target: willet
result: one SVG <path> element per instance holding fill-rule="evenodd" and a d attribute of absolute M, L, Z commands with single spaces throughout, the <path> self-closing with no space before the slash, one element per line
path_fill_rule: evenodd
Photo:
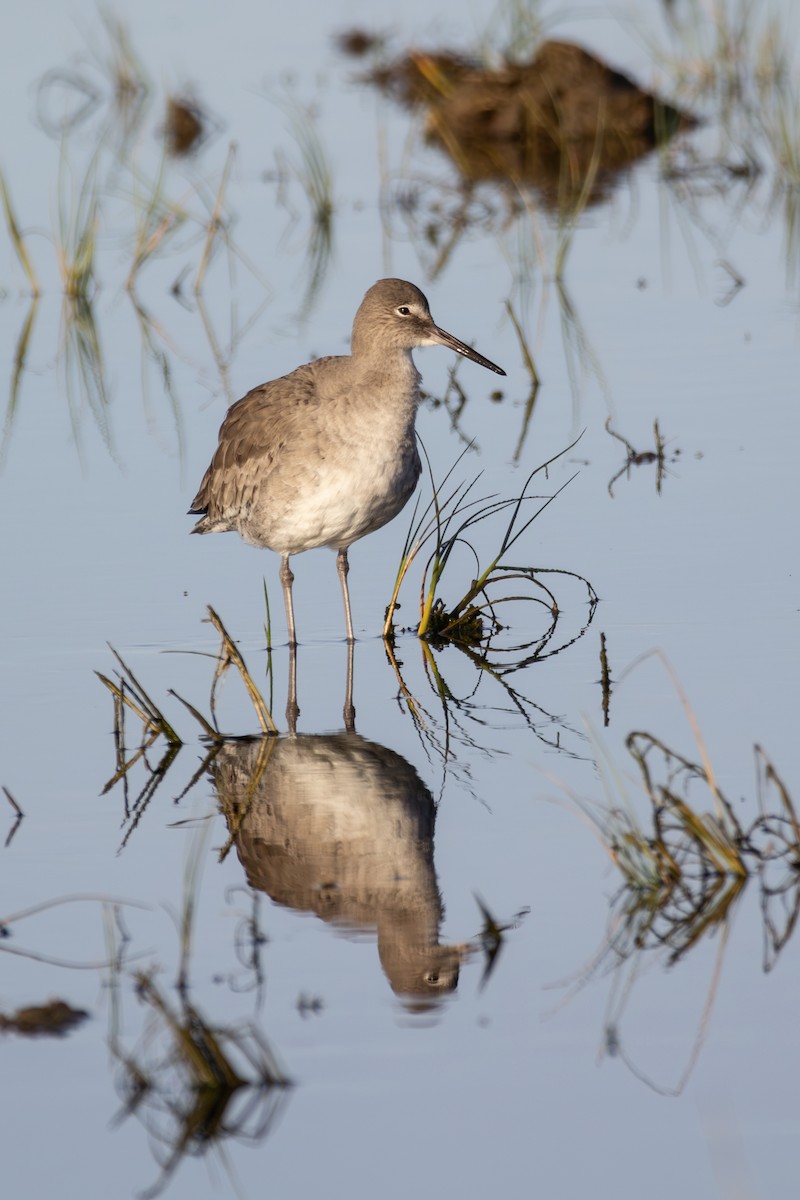
<path fill-rule="evenodd" d="M 414 284 L 392 278 L 379 281 L 367 291 L 354 319 L 350 356 L 324 357 L 257 387 L 231 406 L 220 429 L 218 447 L 189 511 L 202 516 L 192 533 L 236 531 L 250 544 L 275 551 L 281 555 L 280 574 L 291 646 L 296 645 L 290 556 L 322 545 L 336 550 L 349 643 L 354 641 L 348 586 L 348 549 L 353 542 L 385 525 L 402 510 L 414 491 L 422 468 L 414 436 L 420 378 L 410 354 L 414 347 L 442 345 L 503 376 L 505 371 L 433 323 L 426 297 Z"/>

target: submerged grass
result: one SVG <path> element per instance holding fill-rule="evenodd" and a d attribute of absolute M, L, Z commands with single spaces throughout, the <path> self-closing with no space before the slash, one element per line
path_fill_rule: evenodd
<path fill-rule="evenodd" d="M 172 417 L 178 461 L 183 467 L 185 459 L 185 426 L 181 404 L 173 372 L 173 358 L 174 346 L 162 325 L 144 308 L 135 293 L 129 293 L 134 314 L 140 332 L 142 356 L 141 361 L 141 390 L 144 410 L 150 428 L 155 428 L 164 410 L 168 410 Z M 154 371 L 157 381 L 156 393 L 152 395 L 150 367 Z"/>
<path fill-rule="evenodd" d="M 4 173 L 0 170 L 0 200 L 2 204 L 8 232 L 16 255 L 28 280 L 31 295 L 35 298 L 40 296 L 41 290 L 32 260 L 29 254 L 24 235 L 17 219 Z"/>
<path fill-rule="evenodd" d="M 608 727 L 610 718 L 610 703 L 613 686 L 609 664 L 605 632 L 600 632 L 600 662 L 601 672 L 600 683 L 602 691 L 602 705 L 604 726 Z"/>
<path fill-rule="evenodd" d="M 33 296 L 15 346 L 14 363 L 9 390 L 9 396 L 0 443 L 0 470 L 5 463 L 15 419 L 18 410 L 22 379 L 25 372 L 32 334 L 40 301 L 38 296 Z"/>
<path fill-rule="evenodd" d="M 0 1031 L 17 1033 L 22 1036 L 50 1036 L 63 1037 L 89 1017 L 89 1013 L 84 1010 L 74 1008 L 64 1001 L 56 999 L 41 1005 L 30 1005 L 17 1009 L 14 1013 L 7 1015 L 0 1012 Z"/>
<path fill-rule="evenodd" d="M 68 175 L 66 156 L 66 143 L 62 143 L 58 184 L 58 223 L 56 249 L 63 292 L 68 297 L 90 303 L 95 287 L 95 262 L 99 217 L 97 168 L 97 155 L 94 156 L 79 188 L 76 192 Z"/>
<path fill-rule="evenodd" d="M 236 144 L 232 142 L 229 147 L 228 153 L 207 226 L 206 235 L 204 246 L 194 283 L 195 296 L 201 293 L 207 269 L 217 240 L 220 234 L 225 235 L 225 226 L 223 221 L 224 201 L 225 193 L 235 159 L 236 153 Z"/>
<path fill-rule="evenodd" d="M 82 459 L 82 442 L 81 427 L 85 401 L 88 405 L 97 428 L 109 452 L 115 457 L 109 417 L 109 398 L 103 352 L 92 304 L 87 295 L 64 295 L 61 313 L 61 339 L 59 363 L 63 371 L 64 391 L 67 398 L 75 443 Z"/>
<path fill-rule="evenodd" d="M 782 88 L 775 98 L 772 107 L 764 112 L 764 131 L 772 147 L 780 172 L 781 184 L 787 188 L 800 188 L 800 96 L 796 91 L 791 93 Z"/>
<path fill-rule="evenodd" d="M 6 836 L 4 844 L 5 848 L 9 847 L 25 815 L 22 809 L 15 798 L 6 786 L 2 784 L 2 790 L 15 815 L 10 828 Z M 0 936 L 2 936 L 2 922 L 0 922 Z"/>
<path fill-rule="evenodd" d="M 794 287 L 800 276 L 800 90 L 796 71 L 789 75 L 787 82 L 774 90 L 772 95 L 765 96 L 760 110 L 762 127 L 775 159 L 777 169 L 773 190 L 773 208 L 782 206 L 786 245 L 786 277 L 788 286 Z"/>
<path fill-rule="evenodd" d="M 599 110 L 593 149 L 585 173 L 576 177 L 570 155 L 566 153 L 561 153 L 557 201 L 558 223 L 558 234 L 553 269 L 553 278 L 556 283 L 563 281 L 568 256 L 582 217 L 592 198 L 601 163 L 604 132 L 604 101 Z"/>
<path fill-rule="evenodd" d="M 304 194 L 310 217 L 310 234 L 306 240 L 306 266 L 307 280 L 301 313 L 306 315 L 325 277 L 331 258 L 333 246 L 333 221 L 335 209 L 333 195 L 333 170 L 313 117 L 306 109 L 288 100 L 278 102 L 288 118 L 290 130 L 300 159 L 296 161 L 279 159 L 279 176 L 291 176 L 300 186 Z M 284 206 L 289 207 L 283 198 Z"/>
<path fill-rule="evenodd" d="M 744 832 L 733 810 L 720 791 L 706 768 L 681 756 L 652 734 L 642 731 L 634 731 L 626 738 L 626 747 L 639 768 L 647 795 L 653 807 L 654 833 L 651 843 L 657 854 L 673 864 L 683 864 L 692 857 L 698 857 L 704 871 L 744 878 L 748 873 L 744 855 L 746 845 Z M 698 812 L 688 798 L 688 791 L 693 781 L 711 791 L 717 811 L 713 814 Z M 652 756 L 658 756 L 665 779 L 659 779 L 649 763 Z"/>
<path fill-rule="evenodd" d="M 180 956 L 176 986 L 181 995 L 187 997 L 189 988 L 189 969 L 192 951 L 193 937 L 202 872 L 207 853 L 211 823 L 207 821 L 202 823 L 186 847 L 184 867 L 182 900 L 179 926 L 180 938 Z"/>
<path fill-rule="evenodd" d="M 109 11 L 100 10 L 100 30 L 105 36 L 97 46 L 89 41 L 89 68 L 50 71 L 40 80 L 39 115 L 43 130 L 62 141 L 58 185 L 58 209 L 55 242 L 62 287 L 66 295 L 89 299 L 97 285 L 97 251 L 100 229 L 109 227 L 100 204 L 119 200 L 132 206 L 134 217 L 134 245 L 125 286 L 131 290 L 143 266 L 165 250 L 188 220 L 201 228 L 204 239 L 196 266 L 195 292 L 200 290 L 213 251 L 221 238 L 258 279 L 258 272 L 230 242 L 229 222 L 222 219 L 222 203 L 234 152 L 232 145 L 215 198 L 209 204 L 209 217 L 190 213 L 189 199 L 172 200 L 165 184 L 170 149 L 165 145 L 153 179 L 140 171 L 133 139 L 138 138 L 151 86 L 124 23 Z M 94 149 L 81 186 L 74 189 L 66 168 L 66 147 L 69 135 L 96 110 L 104 93 L 111 99 L 106 122 L 94 139 Z M 12 241 L 32 289 L 38 295 L 39 286 L 4 178 L 0 177 L 0 195 Z M 66 91 L 68 114 L 59 118 L 46 112 L 50 90 L 56 91 L 52 106 L 64 101 Z M 199 178 L 191 185 L 190 195 L 205 199 L 205 184 Z M 91 76 L 99 70 L 101 83 Z M 109 160 L 109 145 L 115 153 Z"/>
<path fill-rule="evenodd" d="M 770 12 L 770 6 L 747 0 L 690 0 L 682 6 L 669 6 L 668 16 L 674 43 L 668 50 L 653 44 L 650 48 L 674 81 L 691 97 L 692 102 L 706 100 L 721 125 L 720 163 L 724 162 L 730 143 L 742 147 L 745 161 L 741 169 L 752 177 L 758 174 L 765 142 L 775 168 L 775 183 L 778 190 L 800 187 L 800 99 L 796 57 L 796 38 L 789 22 L 796 14 Z"/>
<path fill-rule="evenodd" d="M 133 42 L 125 22 L 108 8 L 100 8 L 100 25 L 105 33 L 105 45 L 90 47 L 90 51 L 110 93 L 111 104 L 103 139 L 114 136 L 120 158 L 124 157 L 139 128 L 147 108 L 151 90 L 151 85 L 142 61 L 134 49 Z"/>
<path fill-rule="evenodd" d="M 150 905 L 141 902 L 95 893 L 73 893 L 45 900 L 12 913 L 0 913 L 0 954 L 6 954 L 53 966 L 77 970 L 95 971 L 113 966 L 119 956 L 108 955 L 103 959 L 85 960 L 68 959 L 42 951 L 30 950 L 18 944 L 9 945 L 12 926 L 51 910 L 78 904 L 113 906 L 117 910 L 127 909 L 150 910 Z"/>
<path fill-rule="evenodd" d="M 518 463 L 523 450 L 541 382 L 535 363 L 533 353 L 519 318 L 512 304 L 510 299 L 506 299 L 506 310 L 517 338 L 524 363 L 530 379 L 530 390 L 525 405 L 522 425 L 518 441 L 513 456 L 513 463 Z"/>
<path fill-rule="evenodd" d="M 2 790 L 7 800 L 16 814 L 17 818 L 20 818 L 24 816 L 23 811 L 10 791 L 5 785 L 2 785 Z"/>
<path fill-rule="evenodd" d="M 97 51 L 97 59 L 111 84 L 116 103 L 120 109 L 124 109 L 149 89 L 146 71 L 141 60 L 134 50 L 133 43 L 125 23 L 109 9 L 101 8 L 99 14 L 107 36 L 107 47 L 105 52 Z"/>
<path fill-rule="evenodd" d="M 164 179 L 167 162 L 166 150 L 162 155 L 155 179 L 140 193 L 141 181 L 135 172 L 133 176 L 134 189 L 132 199 L 136 223 L 132 261 L 125 287 L 132 292 L 139 271 L 152 258 L 167 247 L 169 242 L 187 219 L 187 213 L 183 204 L 174 202 L 167 198 Z"/>
<path fill-rule="evenodd" d="M 483 61 L 489 62 L 496 56 L 498 45 L 504 58 L 512 62 L 524 62 L 529 60 L 544 37 L 545 21 L 540 11 L 541 5 L 540 0 L 499 0 L 494 13 L 487 23 L 487 33 L 482 51 Z"/>
<path fill-rule="evenodd" d="M 674 49 L 665 50 L 654 44 L 650 45 L 655 57 L 661 60 L 678 86 L 686 89 L 695 100 L 711 93 L 719 103 L 723 113 L 728 113 L 748 95 L 752 82 L 770 83 L 783 75 L 785 38 L 780 16 L 769 13 L 768 6 L 748 0 L 690 0 L 681 6 L 669 6 L 666 13 L 675 42 Z"/>

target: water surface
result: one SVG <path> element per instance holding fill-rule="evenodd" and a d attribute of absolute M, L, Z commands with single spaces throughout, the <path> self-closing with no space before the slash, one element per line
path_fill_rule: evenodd
<path fill-rule="evenodd" d="M 758 743 L 796 802 L 798 319 L 794 185 L 752 114 L 722 133 L 720 95 L 678 90 L 677 73 L 653 51 L 670 43 L 663 4 L 632 5 L 623 21 L 599 3 L 575 16 L 553 3 L 548 35 L 571 37 L 706 117 L 669 163 L 651 155 L 579 219 L 557 283 L 558 218 L 487 186 L 483 220 L 468 226 L 443 265 L 424 231 L 458 197 L 456 176 L 407 112 L 357 84 L 332 35 L 375 19 L 368 4 L 337 4 L 310 30 L 304 6 L 275 15 L 241 2 L 217 8 L 143 3 L 126 25 L 151 90 L 126 142 L 101 64 L 110 44 L 93 5 L 34 4 L 17 13 L 2 88 L 7 127 L 1 166 L 42 287 L 35 305 L 6 233 L 0 242 L 0 359 L 6 399 L 0 463 L 3 704 L 1 780 L 26 815 L 1 807 L 0 917 L 6 924 L 0 1009 L 7 1014 L 57 995 L 91 1016 L 65 1038 L 3 1036 L 4 1162 L 9 1195 L 79 1194 L 260 1195 L 267 1181 L 280 1194 L 554 1194 L 783 1196 L 795 1193 L 797 958 L 791 936 L 797 881 L 785 861 L 767 876 L 754 855 L 786 825 L 754 833 L 745 886 L 720 885 L 708 925 L 655 923 L 637 951 L 618 871 L 577 802 L 629 804 L 648 833 L 653 812 L 625 739 L 637 729 L 659 740 L 650 760 L 657 788 L 677 765 L 659 746 L 712 770 L 743 831 L 759 817 Z M 405 585 L 393 666 L 379 636 L 408 522 L 406 515 L 352 549 L 355 736 L 342 733 L 348 662 L 333 554 L 296 558 L 298 739 L 284 736 L 289 661 L 275 559 L 228 537 L 190 538 L 187 510 L 230 401 L 316 354 L 343 352 L 362 293 L 384 273 L 414 279 L 427 293 L 435 319 L 507 369 L 503 382 L 464 362 L 455 376 L 467 399 L 457 416 L 444 350 L 417 352 L 428 394 L 418 425 L 438 480 L 471 441 L 454 478 L 482 475 L 476 495 L 516 495 L 534 468 L 583 436 L 534 486 L 544 496 L 574 477 L 513 550 L 514 564 L 576 572 L 596 589 L 597 608 L 574 577 L 547 576 L 560 607 L 556 635 L 534 662 L 506 675 L 480 668 L 456 647 L 429 651 L 410 633 L 421 570 Z M 260 743 L 232 741 L 197 775 L 209 748 L 171 688 L 206 714 L 219 637 L 205 620 L 212 604 L 271 704 L 283 735 L 263 763 Z M 216 123 L 195 157 L 166 165 L 161 195 L 187 212 L 178 232 L 141 266 L 133 297 L 124 287 L 159 164 L 164 93 L 189 87 Z M 275 1066 L 294 1086 L 247 1088 L 205 1109 L 140 969 L 183 1028 L 239 1031 L 225 1051 L 248 1080 Z M 109 642 L 186 742 L 170 762 L 163 737 L 117 782 L 113 700 L 94 672 L 115 678 Z M 95 151 L 100 209 L 95 291 L 88 307 L 64 301 L 56 259 L 59 201 L 74 212 Z M 465 25 L 460 5 L 408 5 L 393 17 L 393 47 L 473 47 L 498 13 L 476 2 Z M 312 226 L 296 113 L 319 138 L 333 186 L 332 246 L 313 285 Z M 39 79 L 56 68 L 91 82 L 97 107 L 62 143 L 42 130 Z M 218 246 L 198 301 L 191 290 L 232 139 L 239 146 L 223 198 L 233 251 Z M 221 685 L 219 727 L 238 738 L 260 731 L 246 692 L 232 676 Z M 539 639 L 548 614 L 523 604 L 496 649 Z M 626 447 L 606 431 L 607 420 L 639 453 L 655 450 L 654 421 L 666 443 L 662 479 L 653 460 L 623 468 Z M 525 426 L 531 382 L 506 301 L 520 321 L 542 382 Z M 176 990 L 187 896 L 195 906 L 183 994 Z M 697 813 L 714 812 L 712 788 L 697 778 L 686 794 Z M 760 771 L 764 811 L 785 813 L 777 784 Z M 487 562 L 503 523 L 475 531 L 477 553 Z M 468 554 L 452 565 L 451 598 L 475 573 Z M 494 959 L 477 897 L 505 932 Z M 614 684 L 604 727 L 601 632 Z M 268 675 L 263 577 L 271 600 L 273 654 Z M 758 153 L 760 174 L 736 175 L 748 149 Z M 791 5 L 772 9 L 791 32 Z M 128 715 L 128 754 L 140 731 Z M 391 203 L 413 191 L 417 208 Z"/>

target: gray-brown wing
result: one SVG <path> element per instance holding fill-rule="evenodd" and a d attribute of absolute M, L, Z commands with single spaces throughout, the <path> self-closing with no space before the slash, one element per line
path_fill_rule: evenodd
<path fill-rule="evenodd" d="M 281 453 L 297 437 L 298 431 L 308 421 L 309 409 L 319 405 L 316 381 L 318 361 L 296 369 L 290 374 L 257 387 L 231 406 L 220 428 L 218 446 L 189 510 L 193 514 L 205 514 L 193 531 L 206 532 L 225 527 L 226 523 L 251 505 L 257 490 L 264 485 Z"/>

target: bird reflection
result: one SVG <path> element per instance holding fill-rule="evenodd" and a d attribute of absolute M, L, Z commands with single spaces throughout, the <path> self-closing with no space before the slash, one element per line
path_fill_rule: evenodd
<path fill-rule="evenodd" d="M 382 968 L 394 992 L 407 1000 L 411 1008 L 423 1008 L 456 988 L 463 947 L 438 943 L 443 906 L 435 875 L 433 848 L 436 809 L 433 797 L 412 766 L 396 752 L 358 735 L 352 727 L 340 734 L 290 734 L 278 737 L 229 741 L 221 746 L 210 767 L 212 781 L 249 884 L 287 908 L 314 914 L 350 934 L 375 933 Z"/>

